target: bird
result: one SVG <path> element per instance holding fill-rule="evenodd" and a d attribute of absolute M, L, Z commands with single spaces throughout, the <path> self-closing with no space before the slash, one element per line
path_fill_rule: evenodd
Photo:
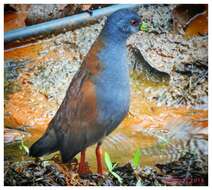
<path fill-rule="evenodd" d="M 81 154 L 78 173 L 82 173 L 85 169 L 85 156 L 86 148 L 97 143 L 96 150 L 97 173 L 103 174 L 102 152 L 101 145 L 105 137 L 109 135 L 121 122 L 126 116 L 129 110 L 130 98 L 130 92 L 129 75 L 127 53 L 126 41 L 131 34 L 139 31 L 139 26 L 141 19 L 135 11 L 128 9 L 122 9 L 113 13 L 108 17 L 102 30 L 85 57 L 79 69 L 72 79 L 61 104 L 55 115 L 49 123 L 45 133 L 30 148 L 29 155 L 33 157 L 38 157 L 58 151 L 60 151 L 62 162 L 66 163 L 70 161 L 79 153 Z"/>

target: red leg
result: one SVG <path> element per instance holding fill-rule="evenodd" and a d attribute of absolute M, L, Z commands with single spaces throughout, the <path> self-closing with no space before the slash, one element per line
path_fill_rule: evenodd
<path fill-rule="evenodd" d="M 97 166 L 97 172 L 102 175 L 103 175 L 103 168 L 102 159 L 102 155 L 101 146 L 100 148 L 101 144 L 98 143 L 96 148 L 96 152 Z"/>
<path fill-rule="evenodd" d="M 80 160 L 79 167 L 79 171 L 77 171 L 81 174 L 86 173 L 85 159 L 85 154 L 86 150 L 82 150 L 84 151 L 81 151 Z"/>

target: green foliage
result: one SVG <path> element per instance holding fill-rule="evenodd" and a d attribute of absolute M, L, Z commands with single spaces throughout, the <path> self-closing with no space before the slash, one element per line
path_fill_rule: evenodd
<path fill-rule="evenodd" d="M 135 153 L 134 153 L 132 162 L 134 169 L 137 169 L 139 167 L 141 160 L 141 152 L 140 148 L 138 148 Z"/>
<path fill-rule="evenodd" d="M 132 162 L 132 166 L 134 170 L 134 174 L 135 174 L 137 181 L 136 186 L 143 186 L 143 184 L 139 175 L 138 174 L 138 169 L 140 165 L 141 159 L 141 152 L 140 148 L 137 148 L 133 156 Z"/>
<path fill-rule="evenodd" d="M 108 171 L 120 182 L 118 183 L 122 183 L 122 179 L 118 174 L 113 171 L 113 169 L 118 165 L 116 164 L 113 165 L 109 155 L 106 151 L 104 154 L 105 165 L 106 164 Z"/>
<path fill-rule="evenodd" d="M 22 140 L 19 146 L 19 149 L 23 151 L 25 154 L 29 155 L 29 148 L 24 144 L 23 140 Z"/>
<path fill-rule="evenodd" d="M 113 167 L 109 154 L 106 152 L 105 151 L 104 158 L 105 162 L 107 167 L 109 171 L 112 171 Z"/>
<path fill-rule="evenodd" d="M 143 21 L 140 25 L 139 28 L 139 30 L 146 32 L 150 31 L 149 30 L 148 25 L 147 23 Z"/>

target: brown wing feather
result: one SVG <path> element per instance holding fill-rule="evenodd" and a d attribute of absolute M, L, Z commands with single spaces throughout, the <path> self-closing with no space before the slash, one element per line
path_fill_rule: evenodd
<path fill-rule="evenodd" d="M 98 141 L 104 134 L 104 130 L 98 126 L 97 119 L 96 91 L 95 86 L 91 79 L 94 75 L 98 74 L 101 69 L 101 65 L 96 56 L 95 56 L 98 51 L 102 48 L 102 44 L 100 40 L 97 40 L 92 47 L 89 53 L 81 67 L 74 77 L 68 89 L 65 97 L 62 103 L 55 116 L 49 124 L 49 128 L 54 128 L 55 132 L 56 132 L 59 150 L 61 151 L 62 157 L 64 162 L 68 161 L 79 152 L 84 149 L 88 146 Z"/>

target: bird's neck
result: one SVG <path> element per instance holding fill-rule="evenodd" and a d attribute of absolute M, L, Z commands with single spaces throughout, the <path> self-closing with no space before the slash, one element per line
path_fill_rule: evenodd
<path fill-rule="evenodd" d="M 106 85 L 109 86 L 113 87 L 120 86 L 128 86 L 129 74 L 128 66 L 127 51 L 126 44 L 126 40 L 119 41 L 108 36 L 104 36 L 100 35 L 98 39 L 98 43 L 102 44 L 102 47 L 101 47 L 96 55 L 96 57 L 100 64 L 101 71 L 97 74 L 96 78 L 98 81 L 98 79 L 105 83 L 110 82 Z M 111 84 L 110 81 L 114 81 Z"/>
<path fill-rule="evenodd" d="M 98 56 L 100 60 L 101 64 L 103 64 L 103 68 L 113 70 L 119 70 L 127 65 L 127 55 L 126 40 L 118 37 L 115 35 L 116 37 L 101 35 L 100 35 L 99 39 L 104 45 L 104 47 L 100 50 L 99 55 L 101 56 Z"/>

